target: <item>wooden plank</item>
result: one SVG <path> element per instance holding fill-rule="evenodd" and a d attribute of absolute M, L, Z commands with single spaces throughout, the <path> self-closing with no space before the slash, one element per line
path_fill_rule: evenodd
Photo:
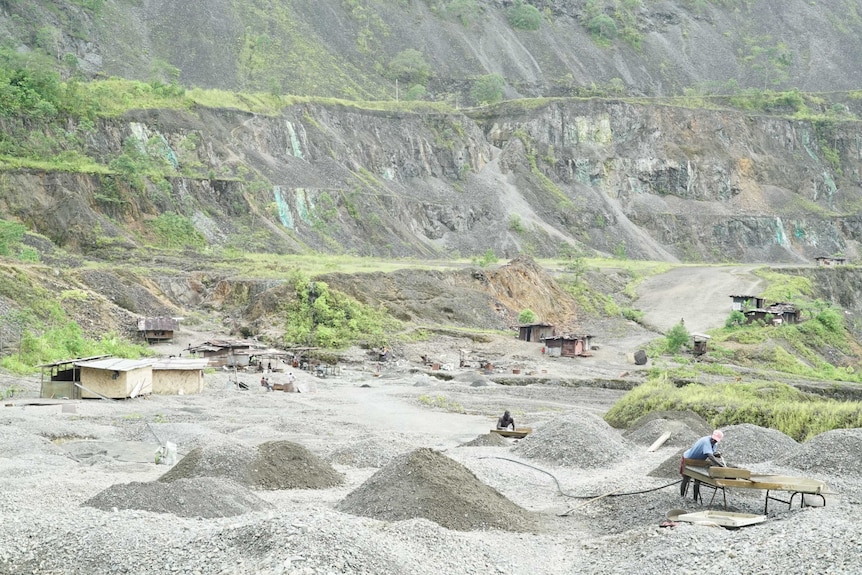
<path fill-rule="evenodd" d="M 750 471 L 746 469 L 730 467 L 723 467 L 713 466 L 709 468 L 709 475 L 714 478 L 746 479 L 750 479 L 751 475 Z"/>
<path fill-rule="evenodd" d="M 648 452 L 654 452 L 666 442 L 671 436 L 671 432 L 668 431 L 664 433 L 648 448 Z"/>

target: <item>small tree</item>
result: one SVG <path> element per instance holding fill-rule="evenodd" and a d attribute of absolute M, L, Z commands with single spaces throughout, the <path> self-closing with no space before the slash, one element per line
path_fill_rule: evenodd
<path fill-rule="evenodd" d="M 617 25 L 611 17 L 605 14 L 599 14 L 588 21 L 586 26 L 590 33 L 600 38 L 611 40 L 617 36 Z"/>
<path fill-rule="evenodd" d="M 531 5 L 524 2 L 524 0 L 515 0 L 514 5 L 508 10 L 507 15 L 510 24 L 513 28 L 534 31 L 540 29 L 542 21 L 542 16 L 538 9 Z"/>
<path fill-rule="evenodd" d="M 427 96 L 427 92 L 425 86 L 420 84 L 416 84 L 411 86 L 404 96 L 404 101 L 411 101 L 424 100 Z"/>
<path fill-rule="evenodd" d="M 741 311 L 737 310 L 733 310 L 727 318 L 725 323 L 725 327 L 731 329 L 740 326 L 744 325 L 746 322 L 746 317 Z"/>
<path fill-rule="evenodd" d="M 506 84 L 504 78 L 498 74 L 490 74 L 478 78 L 474 83 L 470 93 L 473 102 L 478 105 L 493 104 L 501 101 L 503 97 L 503 90 Z"/>
<path fill-rule="evenodd" d="M 672 354 L 676 354 L 684 346 L 688 343 L 690 337 L 689 333 L 683 324 L 679 323 L 669 330 L 665 337 L 667 351 Z"/>
<path fill-rule="evenodd" d="M 431 68 L 420 51 L 413 49 L 407 49 L 398 53 L 389 64 L 388 70 L 390 77 L 412 84 L 419 84 L 424 85 L 427 81 L 431 74 Z"/>
<path fill-rule="evenodd" d="M 537 321 L 537 314 L 528 308 L 521 311 L 518 317 L 519 323 L 524 324 L 531 324 Z"/>
<path fill-rule="evenodd" d="M 476 0 L 454 0 L 446 6 L 445 11 L 446 15 L 453 19 L 457 20 L 464 26 L 470 25 L 473 21 L 477 20 L 480 14 L 480 10 Z"/>

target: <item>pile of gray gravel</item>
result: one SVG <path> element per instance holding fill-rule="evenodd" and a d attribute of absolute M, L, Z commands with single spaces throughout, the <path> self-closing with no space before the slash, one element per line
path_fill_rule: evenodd
<path fill-rule="evenodd" d="M 23 455 L 29 455 L 35 453 L 65 456 L 65 451 L 46 438 L 13 425 L 0 425 L 0 457 L 13 458 Z"/>
<path fill-rule="evenodd" d="M 799 444 L 793 439 L 780 431 L 751 424 L 740 424 L 722 428 L 725 437 L 716 450 L 721 452 L 725 460 L 728 464 L 737 466 L 771 460 L 787 454 L 797 448 Z"/>
<path fill-rule="evenodd" d="M 573 410 L 555 418 L 521 440 L 514 449 L 515 453 L 528 458 L 542 460 L 561 466 L 590 469 L 608 466 L 628 456 L 632 447 L 620 436 L 619 432 L 611 427 L 601 418 L 587 411 Z"/>
<path fill-rule="evenodd" d="M 803 443 L 785 456 L 774 459 L 774 463 L 805 471 L 810 471 L 832 475 L 857 478 L 862 477 L 862 471 L 860 471 L 859 457 L 862 452 L 862 427 L 852 429 L 836 429 L 818 435 Z"/>
<path fill-rule="evenodd" d="M 428 448 L 420 448 L 397 458 L 375 474 L 338 504 L 336 509 L 348 513 L 392 522 L 418 518 L 427 519 L 449 529 L 463 531 L 487 529 L 496 529 L 519 532 L 534 531 L 538 526 L 538 519 L 531 513 L 513 503 L 494 489 L 483 483 L 467 468 L 439 452 Z"/>
<path fill-rule="evenodd" d="M 330 463 L 360 468 L 367 467 L 381 468 L 400 455 L 414 449 L 407 440 L 395 438 L 381 439 L 373 436 L 339 448 L 330 453 L 327 459 Z"/>
<path fill-rule="evenodd" d="M 262 500 L 247 488 L 229 479 L 209 477 L 182 479 L 169 483 L 157 482 L 135 482 L 124 484 L 115 484 L 86 501 L 84 505 L 107 511 L 115 509 L 129 509 L 171 514 L 182 517 L 196 517 L 207 518 L 236 516 L 249 512 L 270 509 L 270 504 Z"/>
<path fill-rule="evenodd" d="M 467 442 L 460 444 L 459 447 L 479 447 L 477 446 L 486 447 L 507 447 L 511 444 L 506 438 L 496 433 L 489 433 L 485 434 L 482 434 Z"/>
<path fill-rule="evenodd" d="M 224 477 L 244 485 L 265 490 L 296 489 L 321 489 L 340 485 L 344 480 L 343 476 L 324 461 L 299 444 L 286 441 L 270 441 L 254 447 L 243 444 L 224 444 L 197 448 L 191 451 L 170 470 L 158 479 L 162 482 L 171 482 L 181 479 L 199 477 Z"/>
<path fill-rule="evenodd" d="M 649 446 L 666 432 L 672 432 L 664 446 L 688 447 L 699 438 L 712 432 L 712 428 L 704 418 L 694 412 L 690 411 L 657 411 L 651 412 L 635 420 L 629 428 L 623 432 L 623 437 L 639 445 Z"/>

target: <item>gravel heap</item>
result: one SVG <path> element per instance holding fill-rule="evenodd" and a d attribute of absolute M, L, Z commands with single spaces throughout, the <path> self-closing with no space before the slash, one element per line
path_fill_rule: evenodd
<path fill-rule="evenodd" d="M 798 443 L 793 439 L 780 431 L 751 424 L 741 424 L 722 428 L 724 435 L 723 441 L 717 446 L 727 464 L 734 465 L 757 463 L 770 460 L 788 453 L 798 447 Z"/>
<path fill-rule="evenodd" d="M 862 477 L 859 462 L 859 457 L 862 452 L 862 427 L 853 429 L 839 429 L 826 432 L 812 438 L 799 446 L 785 456 L 774 459 L 775 463 L 806 471 L 811 471 L 831 475 L 858 478 Z"/>
<path fill-rule="evenodd" d="M 195 448 L 158 480 L 164 482 L 171 482 L 181 479 L 199 477 L 225 477 L 244 485 L 266 490 L 293 489 L 320 489 L 340 485 L 344 480 L 343 475 L 301 445 L 286 441 L 270 441 L 255 447 L 239 444 L 226 444 Z"/>
<path fill-rule="evenodd" d="M 425 518 L 449 529 L 463 531 L 493 528 L 516 532 L 534 531 L 538 526 L 538 520 L 531 513 L 516 505 L 492 488 L 483 483 L 467 468 L 437 451 L 427 448 L 420 448 L 397 458 L 370 478 L 337 505 L 338 511 L 389 521 L 400 521 L 416 518 Z"/>
<path fill-rule="evenodd" d="M 136 427 L 130 438 L 135 440 L 149 442 L 156 440 L 160 443 L 167 442 L 173 442 L 181 453 L 186 453 L 196 448 L 231 441 L 229 437 L 224 434 L 200 424 L 183 422 L 158 423 L 152 422 L 147 425 L 140 425 Z"/>
<path fill-rule="evenodd" d="M 400 455 L 410 451 L 414 448 L 408 441 L 398 438 L 392 438 L 382 439 L 374 437 L 370 437 L 339 448 L 330 453 L 326 458 L 330 463 L 350 466 L 359 468 L 368 467 L 381 468 Z"/>
<path fill-rule="evenodd" d="M 590 469 L 608 466 L 629 455 L 632 450 L 616 429 L 611 428 L 603 419 L 589 412 L 581 410 L 573 410 L 555 418 L 521 440 L 514 449 L 514 452 L 524 457 L 546 461 L 562 466 Z"/>
<path fill-rule="evenodd" d="M 13 425 L 2 425 L 0 428 L 0 457 L 13 458 L 24 455 L 29 455 L 34 453 L 55 455 L 62 456 L 66 455 L 63 449 L 59 447 L 46 438 Z"/>
<path fill-rule="evenodd" d="M 679 448 L 676 452 L 657 467 L 648 473 L 648 476 L 654 477 L 680 479 L 679 469 L 682 456 L 684 452 L 687 448 Z"/>
<path fill-rule="evenodd" d="M 499 434 L 495 433 L 488 433 L 486 434 L 481 434 L 472 440 L 459 445 L 459 447 L 475 447 L 479 446 L 502 447 L 507 447 L 511 444 L 506 438 Z"/>
<path fill-rule="evenodd" d="M 171 483 L 155 482 L 135 482 L 124 484 L 115 484 L 83 503 L 85 505 L 106 511 L 117 509 L 130 509 L 172 514 L 181 517 L 196 517 L 207 518 L 236 516 L 249 512 L 269 509 L 271 505 L 258 497 L 246 487 L 228 479 L 209 477 L 200 477 L 189 479 L 180 479 Z"/>
<path fill-rule="evenodd" d="M 665 446 L 688 447 L 701 437 L 711 433 L 712 429 L 706 420 L 692 411 L 653 411 L 639 418 L 623 433 L 623 437 L 639 445 L 649 446 L 665 432 L 671 432 L 670 438 L 665 442 Z"/>

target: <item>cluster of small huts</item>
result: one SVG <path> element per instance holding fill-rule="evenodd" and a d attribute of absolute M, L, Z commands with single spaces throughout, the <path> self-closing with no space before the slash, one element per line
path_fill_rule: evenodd
<path fill-rule="evenodd" d="M 119 399 L 151 394 L 197 394 L 204 389 L 204 370 L 208 367 L 245 369 L 255 357 L 273 360 L 288 353 L 280 350 L 263 349 L 257 341 L 224 339 L 207 341 L 195 347 L 189 346 L 179 357 L 132 359 L 126 359 L 105 355 L 68 359 L 42 365 L 41 398 L 104 398 Z M 141 338 L 149 344 L 173 340 L 175 332 L 179 330 L 179 318 L 156 317 L 138 320 L 138 328 Z"/>
<path fill-rule="evenodd" d="M 588 357 L 592 348 L 592 335 L 582 334 L 583 335 L 567 334 L 557 335 L 555 326 L 547 323 L 531 323 L 518 326 L 518 339 L 529 342 L 542 343 L 548 356 L 553 357 Z"/>

